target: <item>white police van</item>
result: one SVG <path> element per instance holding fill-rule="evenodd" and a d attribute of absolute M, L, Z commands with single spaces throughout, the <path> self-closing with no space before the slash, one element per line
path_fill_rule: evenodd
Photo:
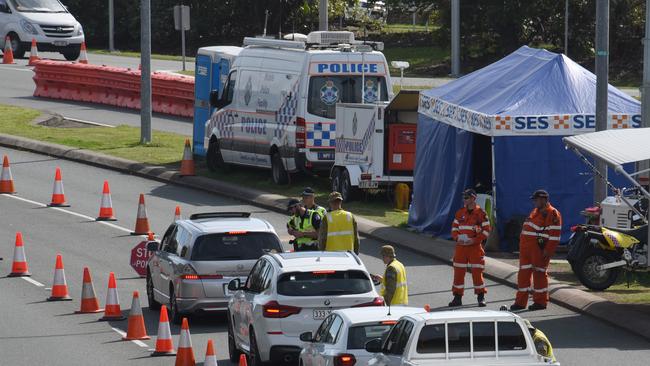
<path fill-rule="evenodd" d="M 211 91 L 210 104 L 217 108 L 205 126 L 204 146 L 208 147 L 206 159 L 209 168 L 225 167 L 231 164 L 251 166 L 271 169 L 274 182 L 278 184 L 287 183 L 290 173 L 303 172 L 329 171 L 334 161 L 336 110 L 336 103 L 360 103 L 371 103 L 390 100 L 392 96 L 391 82 L 385 57 L 379 50 L 383 49 L 382 43 L 356 41 L 352 32 L 311 32 L 305 41 L 245 38 L 244 47 L 235 59 L 222 92 Z"/>

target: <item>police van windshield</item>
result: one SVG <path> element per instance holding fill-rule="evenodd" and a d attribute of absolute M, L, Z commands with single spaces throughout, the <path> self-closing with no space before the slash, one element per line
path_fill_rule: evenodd
<path fill-rule="evenodd" d="M 57 0 L 10 0 L 13 4 L 15 9 L 20 12 L 27 12 L 50 13 L 66 13 L 67 11 L 65 7 Z"/>
<path fill-rule="evenodd" d="M 345 103 L 362 103 L 362 75 L 341 75 L 339 76 L 311 76 L 309 88 L 308 111 L 311 114 L 326 118 L 334 119 L 336 103 L 340 102 Z M 365 82 L 364 103 L 374 103 L 378 101 L 388 101 L 388 96 L 386 85 L 385 78 L 376 76 L 365 76 Z"/>

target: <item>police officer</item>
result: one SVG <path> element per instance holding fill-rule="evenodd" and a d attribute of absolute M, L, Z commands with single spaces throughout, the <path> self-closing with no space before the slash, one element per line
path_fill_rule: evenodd
<path fill-rule="evenodd" d="M 530 289 L 533 293 L 533 304 L 527 308 L 531 311 L 546 309 L 549 299 L 547 269 L 551 258 L 554 254 L 560 240 L 562 224 L 561 213 L 549 203 L 549 193 L 544 190 L 536 190 L 531 197 L 535 207 L 525 221 L 520 236 L 518 284 L 518 289 L 514 304 L 510 306 L 510 311 L 523 310 L 527 307 Z M 531 274 L 533 285 L 531 290 Z"/>
<path fill-rule="evenodd" d="M 314 210 L 308 210 L 296 199 L 291 199 L 288 204 L 288 210 L 291 214 L 289 221 L 287 225 L 287 232 L 296 238 L 291 241 L 294 247 L 294 251 L 313 251 L 318 250 L 317 240 L 318 236 L 318 229 L 320 228 L 321 220 L 320 216 Z"/>
<path fill-rule="evenodd" d="M 332 192 L 329 196 L 330 211 L 327 212 L 321 223 L 321 227 L 318 238 L 319 246 L 319 250 L 330 251 L 354 251 L 357 255 L 359 252 L 359 240 L 356 221 L 353 215 L 349 212 L 342 209 L 342 195 L 338 192 Z"/>
<path fill-rule="evenodd" d="M 309 210 L 314 210 L 320 215 L 321 219 L 325 217 L 327 211 L 324 207 L 320 206 L 315 203 L 315 191 L 310 187 L 305 187 L 302 193 L 301 192 L 302 202 L 303 206 Z"/>
<path fill-rule="evenodd" d="M 546 335 L 540 330 L 531 325 L 530 320 L 524 319 L 524 321 L 533 339 L 536 350 L 538 354 L 550 360 L 554 363 L 556 362 L 552 346 Z"/>
<path fill-rule="evenodd" d="M 408 290 L 406 272 L 405 268 L 402 263 L 397 260 L 394 247 L 389 245 L 383 245 L 380 252 L 383 261 L 386 266 L 385 273 L 383 277 L 379 275 L 373 275 L 373 280 L 381 282 L 381 286 L 380 295 L 383 296 L 386 304 L 391 306 L 408 305 Z"/>

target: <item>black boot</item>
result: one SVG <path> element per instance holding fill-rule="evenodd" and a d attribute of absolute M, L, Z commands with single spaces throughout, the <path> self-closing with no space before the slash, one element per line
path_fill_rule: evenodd
<path fill-rule="evenodd" d="M 509 309 L 511 311 L 518 311 L 523 310 L 526 308 L 523 306 L 521 306 L 517 304 L 512 304 Z"/>
<path fill-rule="evenodd" d="M 528 307 L 528 310 L 531 311 L 544 310 L 546 309 L 546 305 L 538 304 L 540 303 L 534 303 Z"/>
<path fill-rule="evenodd" d="M 452 301 L 447 305 L 450 307 L 457 307 L 462 306 L 462 296 L 460 295 L 454 295 L 454 297 Z"/>
<path fill-rule="evenodd" d="M 486 307 L 487 303 L 486 305 L 485 297 L 485 293 L 481 293 L 477 295 L 478 307 Z"/>

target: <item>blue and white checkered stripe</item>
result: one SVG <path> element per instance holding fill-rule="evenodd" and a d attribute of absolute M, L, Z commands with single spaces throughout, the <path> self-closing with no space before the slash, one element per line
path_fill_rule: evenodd
<path fill-rule="evenodd" d="M 206 137 L 210 138 L 213 130 L 216 126 L 222 138 L 232 138 L 234 135 L 233 126 L 234 122 L 234 118 L 231 117 L 229 122 L 229 120 L 225 110 L 220 110 L 215 113 L 211 118 L 205 130 Z"/>
<path fill-rule="evenodd" d="M 306 127 L 307 131 L 307 136 L 306 147 L 314 147 L 335 148 L 335 123 L 308 123 Z"/>
<path fill-rule="evenodd" d="M 297 81 L 292 87 L 291 94 L 291 98 L 286 98 L 276 113 L 276 127 L 274 130 L 274 137 L 278 138 L 282 138 L 288 126 L 294 122 L 296 116 L 298 103 L 297 93 L 298 85 Z"/>

